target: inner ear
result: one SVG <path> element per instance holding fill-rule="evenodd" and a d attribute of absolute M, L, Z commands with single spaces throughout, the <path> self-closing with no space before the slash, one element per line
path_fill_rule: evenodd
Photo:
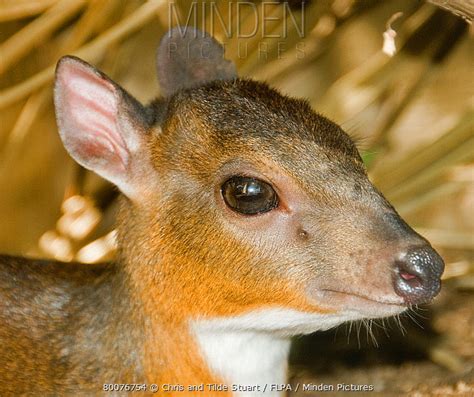
<path fill-rule="evenodd" d="M 56 94 L 58 98 L 57 105 L 60 122 L 60 133 L 66 146 L 78 161 L 88 168 L 96 169 L 96 163 L 107 161 L 109 168 L 116 172 L 124 171 L 130 157 L 124 141 L 118 132 L 117 123 L 118 104 L 119 100 L 115 87 L 108 81 L 96 73 L 92 73 L 81 65 L 68 65 L 58 69 Z"/>
<path fill-rule="evenodd" d="M 67 151 L 79 164 L 95 172 L 116 185 L 127 195 L 131 195 L 133 188 L 133 179 L 131 173 L 131 163 L 140 147 L 141 136 L 143 129 L 141 121 L 145 112 L 142 106 L 113 81 L 90 65 L 79 59 L 72 57 L 64 57 L 58 64 L 56 72 L 55 91 L 55 104 L 57 121 L 61 138 Z"/>
<path fill-rule="evenodd" d="M 176 27 L 165 34 L 158 49 L 157 58 L 157 70 L 159 83 L 164 96 L 172 96 L 177 90 L 195 87 L 216 80 L 232 80 L 237 78 L 236 68 L 233 62 L 224 59 L 224 47 L 207 33 L 191 27 Z"/>

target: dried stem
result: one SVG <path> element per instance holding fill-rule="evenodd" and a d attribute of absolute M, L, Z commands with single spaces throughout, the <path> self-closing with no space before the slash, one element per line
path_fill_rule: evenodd
<path fill-rule="evenodd" d="M 156 17 L 157 12 L 166 2 L 162 0 L 150 0 L 125 19 L 119 22 L 111 28 L 106 31 L 94 40 L 73 53 L 75 55 L 85 59 L 91 62 L 97 61 L 104 53 L 109 46 L 113 44 L 134 32 L 151 20 Z M 53 79 L 55 67 L 55 64 L 44 69 L 25 81 L 13 87 L 4 90 L 0 92 L 0 110 L 22 99 Z"/>
<path fill-rule="evenodd" d="M 435 246 L 446 248 L 454 249 L 467 250 L 474 250 L 474 241 L 472 233 L 459 231 L 447 230 L 442 229 L 420 228 L 416 228 L 416 231 L 422 235 L 426 238 Z"/>
<path fill-rule="evenodd" d="M 435 201 L 438 201 L 448 196 L 450 196 L 463 190 L 468 184 L 464 182 L 454 181 L 446 182 L 439 185 L 436 185 L 432 188 L 414 197 L 411 197 L 408 201 L 401 204 L 397 206 L 397 210 L 401 215 L 405 217 L 410 215 L 423 208 Z"/>
<path fill-rule="evenodd" d="M 6 169 L 10 163 L 17 158 L 22 144 L 26 136 L 30 130 L 37 116 L 37 115 L 41 113 L 45 106 L 51 98 L 52 91 L 48 89 L 44 89 L 30 96 L 23 107 L 17 120 L 13 128 L 9 134 L 7 141 L 1 149 L 0 164 L 0 170 Z"/>
<path fill-rule="evenodd" d="M 43 89 L 34 93 L 29 97 L 22 110 L 11 132 L 3 149 L 4 156 L 1 156 L 1 165 L 7 168 L 11 160 L 14 160 L 23 142 L 37 117 L 46 104 L 50 102 L 52 91 L 49 86 Z M 80 27 L 80 30 L 75 29 L 68 38 L 62 47 L 60 51 L 67 52 L 73 51 L 85 41 L 97 27 L 99 23 L 104 22 L 106 17 L 111 14 L 106 12 L 107 8 L 117 2 L 110 1 L 99 3 L 93 2 L 77 23 L 75 27 Z"/>
<path fill-rule="evenodd" d="M 49 10 L 12 36 L 8 38 L 5 42 L 0 45 L 0 52 L 2 59 L 0 63 L 0 75 L 4 73 L 13 65 L 35 47 L 39 43 L 45 40 L 53 31 L 59 27 L 66 21 L 80 10 L 85 5 L 85 0 L 62 0 Z"/>
<path fill-rule="evenodd" d="M 357 68 L 346 74 L 334 83 L 321 100 L 312 102 L 313 106 L 322 112 L 330 115 L 342 123 L 346 122 L 382 95 L 383 91 L 383 87 L 370 86 L 364 91 L 364 95 L 358 95 L 362 99 L 355 103 L 351 98 L 351 104 L 346 103 L 350 97 L 354 96 L 350 94 L 356 91 L 361 92 L 361 87 L 365 87 L 376 76 L 384 71 L 386 66 L 394 59 L 380 51 L 371 57 Z M 398 31 L 397 42 L 399 50 L 403 48 L 410 37 L 424 24 L 432 17 L 435 12 L 435 8 L 425 5 L 419 9 L 412 15 L 403 21 L 402 25 Z M 350 110 L 339 113 L 341 108 Z"/>
<path fill-rule="evenodd" d="M 428 0 L 428 2 L 433 4 L 439 7 L 447 10 L 456 15 L 461 17 L 469 23 L 471 24 L 474 17 L 474 2 L 471 0 Z"/>
<path fill-rule="evenodd" d="M 21 1 L 14 0 L 10 2 L 2 3 L 0 10 L 0 22 L 5 22 L 24 18 L 29 17 L 40 14 L 46 10 L 59 0 L 43 0 Z"/>
<path fill-rule="evenodd" d="M 474 157 L 472 150 L 472 146 L 474 139 L 472 136 L 472 128 L 474 121 L 474 112 L 469 111 L 451 131 L 449 131 L 436 141 L 422 150 L 417 150 L 407 155 L 405 159 L 398 159 L 396 163 L 390 162 L 384 163 L 372 171 L 372 178 L 382 191 L 384 191 L 390 199 L 399 202 L 414 192 L 422 190 L 426 188 L 426 183 L 430 183 L 434 177 L 438 177 L 443 173 L 446 168 L 468 160 Z"/>

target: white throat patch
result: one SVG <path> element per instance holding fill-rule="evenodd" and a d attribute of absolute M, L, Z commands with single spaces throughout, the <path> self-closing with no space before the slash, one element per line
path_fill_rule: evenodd
<path fill-rule="evenodd" d="M 212 373 L 220 378 L 229 385 L 230 390 L 234 389 L 234 395 L 250 397 L 265 396 L 281 396 L 281 392 L 271 389 L 271 385 L 283 384 L 287 383 L 287 366 L 291 340 L 291 336 L 309 333 L 334 327 L 345 321 L 361 318 L 360 314 L 351 312 L 328 314 L 311 314 L 283 308 L 272 308 L 254 311 L 238 316 L 193 321 L 190 325 L 191 331 L 195 336 L 202 355 Z"/>
<path fill-rule="evenodd" d="M 246 331 L 227 332 L 223 331 L 199 330 L 199 326 L 195 328 L 197 339 L 203 355 L 211 370 L 215 374 L 227 384 L 235 396 L 255 397 L 260 396 L 277 396 L 281 394 L 270 390 L 270 385 L 286 383 L 287 365 L 291 339 L 275 337 L 270 334 Z"/>

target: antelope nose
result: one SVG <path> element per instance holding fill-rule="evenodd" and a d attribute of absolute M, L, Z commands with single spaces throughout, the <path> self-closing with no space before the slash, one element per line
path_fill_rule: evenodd
<path fill-rule="evenodd" d="M 402 254 L 395 263 L 395 270 L 394 285 L 396 293 L 403 298 L 407 304 L 420 304 L 429 302 L 439 293 L 441 286 L 441 282 L 440 278 L 444 270 L 444 261 L 436 251 L 429 246 L 423 246 L 409 249 Z"/>

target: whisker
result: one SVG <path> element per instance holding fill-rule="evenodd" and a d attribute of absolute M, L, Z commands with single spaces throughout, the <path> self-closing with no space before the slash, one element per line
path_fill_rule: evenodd
<path fill-rule="evenodd" d="M 388 337 L 386 338 L 390 338 L 390 337 L 387 326 L 385 322 L 385 318 L 380 319 L 382 320 L 382 327 L 386 336 Z"/>
<path fill-rule="evenodd" d="M 418 326 L 422 329 L 424 329 L 423 325 L 417 321 L 416 317 L 413 315 L 413 311 L 412 313 L 410 310 L 406 312 L 406 316 Z"/>
<path fill-rule="evenodd" d="M 422 314 L 418 311 L 426 310 L 424 311 L 429 311 L 426 309 L 424 309 L 416 305 L 411 310 L 412 314 L 417 316 L 418 317 L 422 319 L 427 320 L 429 317 Z"/>
<path fill-rule="evenodd" d="M 361 321 L 357 322 L 357 336 L 359 350 L 361 348 L 360 337 L 360 332 L 362 325 Z"/>
<path fill-rule="evenodd" d="M 347 343 L 349 346 L 350 341 L 350 337 L 352 330 L 354 322 L 352 319 L 349 324 L 348 334 L 347 339 Z"/>
<path fill-rule="evenodd" d="M 395 318 L 399 328 L 403 336 L 405 336 L 407 335 L 407 331 L 405 327 L 403 326 L 400 314 L 397 314 Z"/>
<path fill-rule="evenodd" d="M 371 321 L 371 327 L 370 329 L 374 346 L 379 347 L 379 343 L 378 343 L 376 335 L 373 331 L 372 325 L 377 325 L 375 321 Z"/>

